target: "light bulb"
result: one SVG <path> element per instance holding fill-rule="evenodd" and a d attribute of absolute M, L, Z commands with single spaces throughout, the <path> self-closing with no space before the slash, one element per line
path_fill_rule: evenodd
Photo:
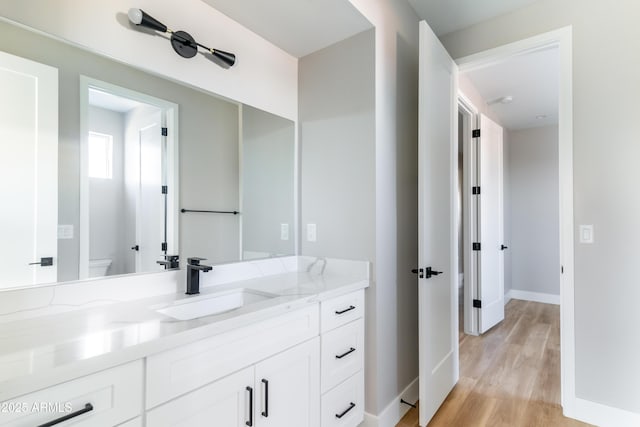
<path fill-rule="evenodd" d="M 129 19 L 133 24 L 140 25 L 142 21 L 143 14 L 141 10 L 137 8 L 133 8 L 129 9 L 128 14 Z"/>

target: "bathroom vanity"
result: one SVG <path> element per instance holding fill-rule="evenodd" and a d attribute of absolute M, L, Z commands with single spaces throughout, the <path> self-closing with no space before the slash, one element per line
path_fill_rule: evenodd
<path fill-rule="evenodd" d="M 287 257 L 217 266 L 202 278 L 200 295 L 184 295 L 184 271 L 70 283 L 6 292 L 0 306 L 0 413 L 0 426 L 69 425 L 106 426 L 261 426 L 294 427 L 357 426 L 362 422 L 364 410 L 364 293 L 369 281 L 369 263 L 304 257 Z"/>

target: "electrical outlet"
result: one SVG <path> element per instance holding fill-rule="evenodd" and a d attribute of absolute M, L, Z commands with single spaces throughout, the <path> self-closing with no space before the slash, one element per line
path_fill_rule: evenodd
<path fill-rule="evenodd" d="M 66 240 L 73 239 L 74 235 L 74 226 L 72 225 L 58 225 L 57 235 L 58 239 L 62 240 Z"/>
<path fill-rule="evenodd" d="M 316 242 L 317 238 L 317 229 L 316 224 L 307 224 L 307 241 L 310 242 Z"/>
<path fill-rule="evenodd" d="M 289 224 L 285 224 L 280 224 L 280 239 L 285 241 L 288 240 L 289 240 Z"/>

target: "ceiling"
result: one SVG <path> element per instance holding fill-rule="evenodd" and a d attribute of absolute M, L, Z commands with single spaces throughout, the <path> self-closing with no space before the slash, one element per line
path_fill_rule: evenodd
<path fill-rule="evenodd" d="M 486 102 L 490 102 L 506 96 L 513 96 L 513 101 L 507 104 L 495 103 L 489 106 L 499 119 L 503 127 L 512 130 L 516 130 L 558 124 L 558 103 L 559 57 L 557 48 L 550 48 L 512 57 L 505 61 L 465 73 Z M 547 116 L 544 118 L 536 118 L 541 115 Z"/>
<path fill-rule="evenodd" d="M 412 6 L 421 19 L 426 20 L 436 35 L 440 36 L 445 34 L 471 26 L 475 24 L 516 10 L 533 3 L 538 0 L 407 0 Z"/>
<path fill-rule="evenodd" d="M 206 3 L 257 34 L 296 57 L 302 57 L 373 27 L 362 15 L 346 0 L 202 0 Z"/>
<path fill-rule="evenodd" d="M 104 109 L 121 113 L 125 113 L 144 104 L 138 102 L 133 100 L 98 90 L 90 88 L 88 97 L 89 105 L 102 108 Z"/>

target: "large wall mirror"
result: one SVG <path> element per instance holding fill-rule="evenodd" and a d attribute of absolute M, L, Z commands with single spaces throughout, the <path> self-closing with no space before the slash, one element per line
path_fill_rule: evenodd
<path fill-rule="evenodd" d="M 294 254 L 296 249 L 296 166 L 295 125 L 290 120 L 165 79 L 18 26 L 0 20 L 0 92 L 0 150 L 0 195 L 4 206 L 0 214 L 0 227 L 5 243 L 0 251 L 0 289 L 115 275 L 159 271 L 166 267 L 157 263 L 166 255 L 179 255 L 182 260 L 199 255 L 213 264 Z"/>

